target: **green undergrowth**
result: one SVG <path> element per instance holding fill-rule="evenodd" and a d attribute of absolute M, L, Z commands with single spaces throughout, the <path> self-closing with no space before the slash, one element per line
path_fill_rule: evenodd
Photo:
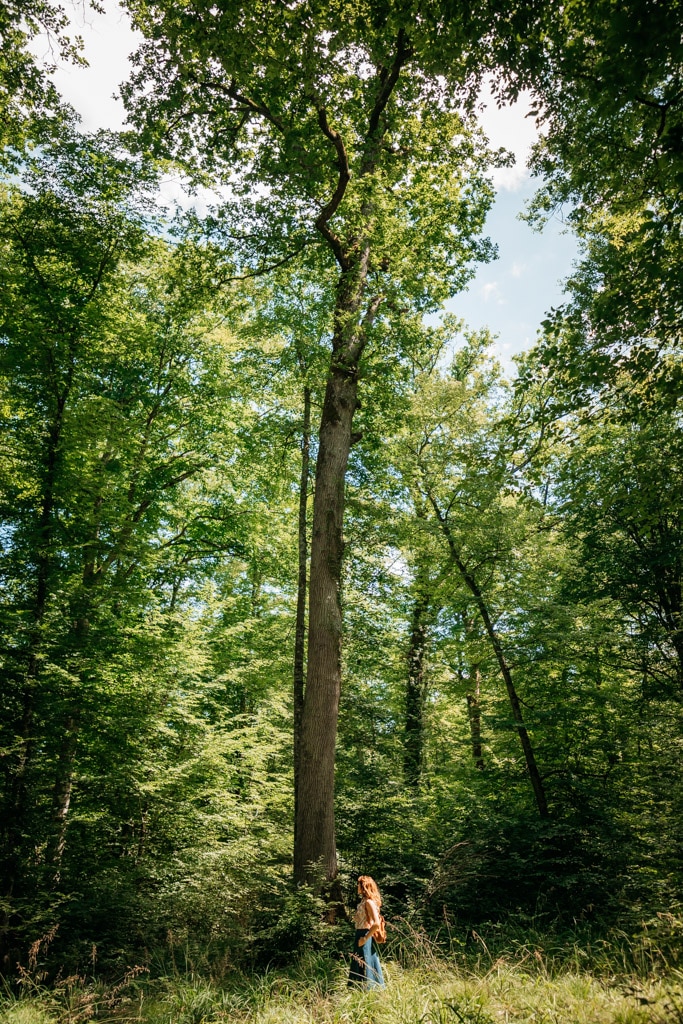
<path fill-rule="evenodd" d="M 513 954 L 486 959 L 485 952 L 469 958 L 444 958 L 425 942 L 420 958 L 415 948 L 410 962 L 385 957 L 386 990 L 366 993 L 347 989 L 345 963 L 317 953 L 303 958 L 290 970 L 266 970 L 254 976 L 234 975 L 217 982 L 191 973 L 152 978 L 145 968 L 134 967 L 116 984 L 106 984 L 79 977 L 59 978 L 47 989 L 26 972 L 17 988 L 6 987 L 0 999 L 0 1024 L 85 1024 L 89 1021 L 125 1024 L 323 1024 L 683 1024 L 683 972 L 674 967 L 662 975 L 625 974 L 618 969 L 606 974 L 607 961 L 598 962 L 594 971 L 577 956 L 561 964 L 534 947 L 521 947 Z"/>

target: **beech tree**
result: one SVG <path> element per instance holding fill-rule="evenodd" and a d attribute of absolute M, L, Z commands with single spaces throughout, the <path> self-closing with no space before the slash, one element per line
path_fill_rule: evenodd
<path fill-rule="evenodd" d="M 160 636 L 153 625 L 144 639 L 139 625 L 192 571 L 192 565 L 232 545 L 232 529 L 226 531 L 228 498 L 212 470 L 232 452 L 224 342 L 213 333 L 218 321 L 206 312 L 209 267 L 180 243 L 174 247 L 150 234 L 154 173 L 122 154 L 114 136 L 87 138 L 74 133 L 25 157 L 22 182 L 5 184 L 1 195 L 0 356 L 3 433 L 0 512 L 5 530 L 0 569 L 3 578 L 2 733 L 4 750 L 1 802 L 5 928 L 36 879 L 48 890 L 59 889 L 80 742 L 98 732 L 97 713 L 108 706 L 125 733 L 127 712 L 116 678 L 116 665 L 125 681 L 127 660 L 136 655 L 143 675 Z M 223 527 L 218 542 L 210 535 L 216 519 Z M 142 686 L 152 706 L 157 698 L 146 681 Z M 174 556 L 178 547 L 190 558 L 178 565 Z"/>
<path fill-rule="evenodd" d="M 426 506 L 446 546 L 449 559 L 476 610 L 505 686 L 522 751 L 540 817 L 548 817 L 548 801 L 513 675 L 512 664 L 497 624 L 499 576 L 515 576 L 514 564 L 530 524 L 516 500 L 510 457 L 510 440 L 500 428 L 501 410 L 495 407 L 495 395 L 498 384 L 495 366 L 485 357 L 487 338 L 474 337 L 456 353 L 449 376 L 434 370 L 417 378 L 412 409 L 404 430 L 404 472 L 408 485 L 420 494 L 420 506 Z M 476 755 L 478 725 L 475 706 L 469 701 L 470 723 Z M 421 520 L 425 512 L 418 505 Z M 476 684 L 472 696 L 476 705 Z"/>
<path fill-rule="evenodd" d="M 671 403 L 680 391 L 680 368 L 672 354 L 680 345 L 681 274 L 680 195 L 683 170 L 683 44 L 680 31 L 683 8 L 679 0 L 663 3 L 658 0 L 598 0 L 590 4 L 551 5 L 546 10 L 543 36 L 529 34 L 521 42 L 518 82 L 533 90 L 536 116 L 543 129 L 531 161 L 541 186 L 529 213 L 538 224 L 558 209 L 580 240 L 581 264 L 569 281 L 569 300 L 548 316 L 542 341 L 541 358 L 558 374 L 554 397 L 573 407 L 609 401 L 608 393 L 619 393 L 620 415 L 645 416 L 662 395 Z"/>
<path fill-rule="evenodd" d="M 641 665 L 645 690 L 675 693 L 683 683 L 683 536 L 681 528 L 681 469 L 682 437 L 677 415 L 660 408 L 658 416 L 644 423 L 621 423 L 597 418 L 593 423 L 566 422 L 564 452 L 549 455 L 557 460 L 553 505 L 562 520 L 563 529 L 570 543 L 576 547 L 582 571 L 576 582 L 583 594 L 618 602 Z"/>
<path fill-rule="evenodd" d="M 296 258 L 305 249 L 314 245 L 324 266 L 335 266 L 334 301 L 324 402 L 319 426 L 310 556 L 308 660 L 301 724 L 295 867 L 297 880 L 333 879 L 337 873 L 334 819 L 334 760 L 341 675 L 342 616 L 340 594 L 343 541 L 344 486 L 365 355 L 382 326 L 397 321 L 406 309 L 432 310 L 467 281 L 473 260 L 491 256 L 490 245 L 477 240 L 493 192 L 484 177 L 488 156 L 474 125 L 460 110 L 463 83 L 473 76 L 480 42 L 454 23 L 445 27 L 436 5 L 424 12 L 379 10 L 362 0 L 338 8 L 310 2 L 293 7 L 265 2 L 239 5 L 201 1 L 184 6 L 135 0 L 127 4 L 146 39 L 136 58 L 137 69 L 125 92 L 145 144 L 229 183 L 235 198 L 223 211 L 225 233 L 240 243 L 243 274 L 256 274 Z M 441 36 L 441 59 L 431 44 Z"/>

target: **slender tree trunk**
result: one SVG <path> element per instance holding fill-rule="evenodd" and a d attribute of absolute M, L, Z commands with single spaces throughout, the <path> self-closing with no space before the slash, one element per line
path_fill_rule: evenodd
<path fill-rule="evenodd" d="M 53 833 L 47 850 L 46 859 L 53 872 L 52 881 L 55 886 L 60 882 L 62 860 L 66 844 L 67 821 L 71 802 L 73 783 L 73 768 L 77 745 L 78 727 L 76 717 L 72 715 L 67 719 L 58 757 L 57 771 L 52 796 L 52 823 Z"/>
<path fill-rule="evenodd" d="M 65 723 L 58 754 L 56 774 L 52 794 L 52 833 L 47 846 L 46 861 L 53 869 L 52 881 L 55 886 L 59 885 L 63 855 L 66 847 L 67 824 L 73 789 L 74 767 L 81 713 L 80 697 L 79 688 L 71 695 L 72 709 Z M 90 540 L 82 547 L 85 557 L 82 576 L 82 590 L 75 608 L 76 616 L 72 637 L 72 653 L 76 663 L 81 662 L 80 676 L 86 653 L 94 596 L 99 580 L 97 569 L 100 539 L 101 513 L 104 498 L 100 494 L 94 499 Z M 105 455 L 102 464 L 107 463 L 109 456 Z"/>
<path fill-rule="evenodd" d="M 146 799 L 140 808 L 140 821 L 138 835 L 138 840 L 135 858 L 136 865 L 140 862 L 145 854 L 146 850 L 147 831 L 149 810 L 148 802 Z"/>
<path fill-rule="evenodd" d="M 485 599 L 477 583 L 461 559 L 447 520 L 431 496 L 430 500 L 447 542 L 452 559 L 465 583 L 473 596 L 504 680 L 533 791 L 540 817 L 546 818 L 549 814 L 548 806 L 542 779 L 539 772 L 530 738 L 524 722 L 519 698 L 514 685 L 512 673 L 507 661 L 499 638 L 493 625 Z"/>
<path fill-rule="evenodd" d="M 301 726 L 304 698 L 305 658 L 305 646 L 308 544 L 307 535 L 307 507 L 310 452 L 310 430 L 311 392 L 309 386 L 304 386 L 303 395 L 304 400 L 301 449 L 302 455 L 299 497 L 298 534 L 298 569 L 293 678 L 293 747 L 294 769 L 294 794 L 295 808 L 294 821 L 295 835 L 294 844 L 296 849 L 296 832 L 298 815 Z"/>
<path fill-rule="evenodd" d="M 74 766 L 81 714 L 80 685 L 70 695 L 72 710 L 65 721 L 58 752 L 56 770 L 52 793 L 51 810 L 51 830 L 46 853 L 46 862 L 52 871 L 52 885 L 58 887 L 60 880 L 63 855 L 66 847 L 67 825 L 73 790 Z M 83 593 L 80 601 L 72 639 L 72 652 L 76 661 L 83 662 L 90 625 L 89 617 L 92 605 L 92 590 L 96 585 L 95 565 L 96 561 L 96 547 L 99 536 L 99 524 L 96 520 L 91 543 L 86 547 L 87 557 L 83 572 Z M 96 514 L 101 506 L 101 498 L 96 501 Z"/>
<path fill-rule="evenodd" d="M 479 665 L 473 666 L 475 682 L 474 690 L 467 694 L 468 717 L 469 721 L 473 756 L 477 768 L 481 770 L 484 766 L 482 751 L 480 698 L 481 686 L 481 674 Z"/>
<path fill-rule="evenodd" d="M 27 665 L 23 712 L 20 733 L 22 743 L 15 775 L 20 789 L 30 755 L 30 739 L 33 711 L 33 695 L 35 679 L 38 673 L 40 638 L 40 626 L 45 614 L 48 595 L 54 525 L 53 521 L 58 458 L 65 404 L 65 396 L 58 403 L 55 417 L 49 434 L 45 457 L 44 485 L 37 533 L 36 554 L 37 567 L 35 595 L 33 610 L 34 625 Z M 21 800 L 18 790 L 16 800 L 17 811 Z"/>
<path fill-rule="evenodd" d="M 46 611 L 52 558 L 55 496 L 64 413 L 69 387 L 67 387 L 57 400 L 45 447 L 42 496 L 38 518 L 36 542 L 36 570 L 35 593 L 32 611 L 32 624 L 23 686 L 21 719 L 17 724 L 17 743 L 10 783 L 8 806 L 12 809 L 4 828 L 5 838 L 3 844 L 8 858 L 4 869 L 3 894 L 9 900 L 14 890 L 21 867 L 21 848 L 29 802 L 28 774 L 35 743 L 33 738 L 35 703 L 35 690 L 40 664 L 41 628 Z"/>
<path fill-rule="evenodd" d="M 530 738 L 523 719 L 519 698 L 514 685 L 512 673 L 508 664 L 499 638 L 493 626 L 486 603 L 474 579 L 460 562 L 458 566 L 466 583 L 473 594 L 505 683 L 517 730 L 540 817 L 547 817 L 549 813 L 543 783 L 539 772 Z"/>
<path fill-rule="evenodd" d="M 683 686 L 683 620 L 681 584 L 681 567 L 677 566 L 678 572 L 657 581 L 661 620 L 664 624 L 677 657 L 677 678 L 679 685 Z"/>
<path fill-rule="evenodd" d="M 408 656 L 408 673 L 406 691 L 406 698 L 403 769 L 406 783 L 416 789 L 420 787 L 423 761 L 423 744 L 424 724 L 423 719 L 425 695 L 424 660 L 427 631 L 427 618 L 429 611 L 429 600 L 424 589 L 424 574 L 418 573 L 418 586 L 411 619 L 410 645 Z"/>
<path fill-rule="evenodd" d="M 71 386 L 73 370 L 71 366 L 64 387 L 57 397 L 52 420 L 49 426 L 43 460 L 42 491 L 36 534 L 36 571 L 31 630 L 21 700 L 21 717 L 17 725 L 17 741 L 12 763 L 8 772 L 7 819 L 2 830 L 3 864 L 2 892 L 4 905 L 0 922 L 0 955 L 7 956 L 12 944 L 11 922 L 13 899 L 20 885 L 24 867 L 24 847 L 28 824 L 27 820 L 31 805 L 30 780 L 30 769 L 35 747 L 35 714 L 36 686 L 41 666 L 42 626 L 48 603 L 54 536 L 54 512 L 65 409 Z"/>

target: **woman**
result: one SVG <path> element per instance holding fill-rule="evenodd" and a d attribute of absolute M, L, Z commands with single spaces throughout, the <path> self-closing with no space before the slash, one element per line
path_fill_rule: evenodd
<path fill-rule="evenodd" d="M 374 938 L 384 929 L 380 916 L 381 898 L 377 885 L 370 876 L 362 875 L 358 879 L 357 891 L 361 899 L 354 916 L 356 929 L 348 985 L 361 985 L 365 988 L 384 987 L 384 980 Z"/>

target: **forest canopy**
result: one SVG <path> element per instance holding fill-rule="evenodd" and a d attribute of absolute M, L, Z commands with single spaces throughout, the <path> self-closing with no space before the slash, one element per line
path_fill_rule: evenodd
<path fill-rule="evenodd" d="M 681 419 L 683 56 L 680 0 L 460 4 L 385 0 L 126 1 L 126 10 L 143 39 L 122 92 L 130 119 L 124 132 L 85 132 L 30 48 L 42 31 L 65 60 L 83 59 L 60 5 L 32 0 L 0 11 L 0 104 L 3 120 L 0 196 L 0 949 L 7 978 L 43 966 L 45 975 L 174 963 L 176 949 L 210 975 L 291 962 L 312 945 L 333 957 L 362 873 L 379 879 L 397 952 L 419 932 L 452 953 L 483 933 L 533 929 L 536 935 L 657 942 L 665 967 L 680 967 L 683 799 L 683 429 Z M 497 251 L 485 225 L 495 194 L 491 173 L 509 158 L 491 147 L 477 120 L 477 95 L 485 76 L 502 105 L 530 90 L 539 132 L 531 163 L 539 188 L 526 216 L 538 226 L 562 205 L 580 250 L 561 305 L 547 312 L 535 342 L 507 373 L 495 358 L 492 336 L 448 314 L 446 304 Z M 220 196 L 209 210 L 163 208 L 158 187 L 169 168 Z"/>

